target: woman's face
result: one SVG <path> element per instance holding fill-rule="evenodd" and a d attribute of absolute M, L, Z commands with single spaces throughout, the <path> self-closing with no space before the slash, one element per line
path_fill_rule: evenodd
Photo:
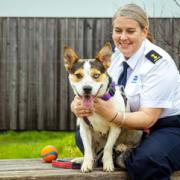
<path fill-rule="evenodd" d="M 140 47 L 142 43 L 142 41 L 146 38 L 148 31 L 147 27 L 146 26 L 143 30 L 140 26 L 137 21 L 131 19 L 127 17 L 120 16 L 115 19 L 113 23 L 113 30 L 112 37 L 115 44 L 115 45 L 126 58 L 130 58 Z"/>

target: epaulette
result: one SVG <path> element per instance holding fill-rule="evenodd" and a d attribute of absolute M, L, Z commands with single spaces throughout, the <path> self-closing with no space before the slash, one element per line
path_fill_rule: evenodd
<path fill-rule="evenodd" d="M 155 64 L 158 60 L 162 58 L 162 56 L 155 51 L 153 50 L 152 50 L 146 54 L 145 57 L 149 60 Z"/>

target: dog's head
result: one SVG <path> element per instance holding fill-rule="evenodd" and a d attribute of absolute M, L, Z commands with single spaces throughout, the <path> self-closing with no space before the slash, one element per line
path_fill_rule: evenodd
<path fill-rule="evenodd" d="M 69 73 L 69 78 L 70 82 L 75 94 L 76 94 L 82 98 L 85 106 L 89 107 L 94 98 L 98 96 L 99 97 L 103 96 L 107 89 L 109 82 L 109 77 L 107 73 L 107 69 L 110 65 L 112 52 L 112 48 L 110 43 L 106 43 L 100 50 L 97 54 L 94 59 L 83 59 L 79 58 L 72 48 L 66 46 L 64 49 L 64 64 L 66 69 Z"/>

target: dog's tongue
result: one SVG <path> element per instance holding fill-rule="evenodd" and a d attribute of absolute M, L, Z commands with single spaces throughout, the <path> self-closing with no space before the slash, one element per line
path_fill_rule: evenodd
<path fill-rule="evenodd" d="M 90 108 L 94 98 L 92 97 L 94 96 L 86 96 L 82 97 L 82 98 L 84 105 L 86 108 Z"/>

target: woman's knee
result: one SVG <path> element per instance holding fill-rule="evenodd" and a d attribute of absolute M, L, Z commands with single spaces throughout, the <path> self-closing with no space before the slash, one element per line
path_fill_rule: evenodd
<path fill-rule="evenodd" d="M 157 179 L 161 180 L 162 179 L 166 179 L 168 180 L 172 172 L 172 169 L 167 159 L 158 159 L 155 154 L 155 159 L 152 154 L 148 153 L 145 153 L 140 151 L 140 153 L 133 152 L 126 161 L 125 163 L 128 173 L 132 180 L 137 180 L 152 179 Z"/>

